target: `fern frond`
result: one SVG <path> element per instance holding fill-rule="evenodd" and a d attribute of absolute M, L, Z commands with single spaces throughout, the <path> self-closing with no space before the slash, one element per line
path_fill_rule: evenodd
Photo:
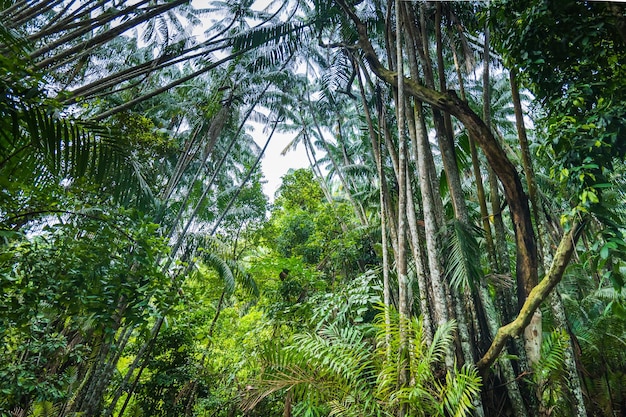
<path fill-rule="evenodd" d="M 437 363 L 443 361 L 445 356 L 453 342 L 454 338 L 454 332 L 456 329 L 456 320 L 451 320 L 438 327 L 433 337 L 433 341 L 427 351 L 425 358 L 429 363 Z"/>
<path fill-rule="evenodd" d="M 443 392 L 443 404 L 446 410 L 446 414 L 451 416 L 458 417 L 470 416 L 475 407 L 473 401 L 480 393 L 481 379 L 475 366 L 466 363 L 457 374 L 453 374 L 449 371 L 446 375 L 446 383 Z"/>

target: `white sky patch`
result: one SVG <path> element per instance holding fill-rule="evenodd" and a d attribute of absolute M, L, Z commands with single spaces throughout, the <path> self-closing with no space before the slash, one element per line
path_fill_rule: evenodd
<path fill-rule="evenodd" d="M 292 140 L 297 133 L 290 134 L 275 132 L 267 148 L 264 156 L 261 162 L 261 169 L 263 173 L 265 181 L 263 188 L 266 195 L 273 201 L 276 192 L 281 184 L 281 178 L 291 169 L 295 169 L 308 167 L 309 163 L 304 146 L 304 144 L 300 144 L 296 149 L 289 152 L 285 155 L 280 155 L 283 150 Z M 265 143 L 271 131 L 258 124 L 251 124 L 255 129 L 248 133 L 253 137 L 258 146 L 262 147 Z"/>

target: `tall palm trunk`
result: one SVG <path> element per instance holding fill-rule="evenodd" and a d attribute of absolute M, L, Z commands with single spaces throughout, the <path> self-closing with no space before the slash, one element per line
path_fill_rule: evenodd
<path fill-rule="evenodd" d="M 398 77 L 396 97 L 396 109 L 398 136 L 398 170 L 397 174 L 398 188 L 398 246 L 396 264 L 398 279 L 398 303 L 400 338 L 398 384 L 400 388 L 409 385 L 409 330 L 410 316 L 408 294 L 408 285 L 406 250 L 407 173 L 405 130 L 406 126 L 405 115 L 404 77 Z M 402 35 L 401 0 L 395 0 L 396 44 L 396 70 L 398 74 L 404 74 L 404 60 L 402 52 Z M 402 417 L 407 413 L 406 404 L 402 404 L 398 415 Z"/>
<path fill-rule="evenodd" d="M 475 140 L 472 134 L 468 132 L 468 139 L 469 145 L 475 184 L 476 184 L 477 199 L 479 203 L 481 218 L 490 265 L 492 270 L 497 270 L 495 249 L 492 235 L 491 226 L 489 220 L 489 213 L 487 207 L 482 175 L 476 147 Z M 463 78 L 455 47 L 452 49 L 455 67 L 459 83 L 460 96 L 463 101 L 467 101 L 465 93 Z"/>
<path fill-rule="evenodd" d="M 443 112 L 442 118 L 443 122 L 442 130 L 443 135 L 437 135 L 441 152 L 456 219 L 464 225 L 468 224 L 469 220 L 468 210 L 461 185 L 460 175 L 456 159 L 456 155 L 451 117 L 449 113 Z M 461 351 L 464 363 L 474 363 L 474 355 L 470 332 L 470 327 L 466 318 L 475 315 L 476 307 L 470 289 L 466 287 L 457 289 L 451 288 L 451 299 L 452 305 L 458 325 L 459 342 L 461 346 Z M 442 3 L 437 1 L 435 16 L 435 33 L 437 64 L 439 83 L 439 88 L 442 92 L 447 90 L 446 79 L 444 68 L 442 37 Z M 484 416 L 481 398 L 477 396 L 474 400 L 475 412 L 477 416 Z"/>
<path fill-rule="evenodd" d="M 380 111 L 379 120 L 381 121 L 385 146 L 384 148 L 387 152 L 391 161 L 397 181 L 398 169 L 399 164 L 398 157 L 387 120 L 387 118 L 384 111 Z M 398 247 L 397 243 L 398 241 L 398 228 L 397 217 L 393 214 L 397 211 L 394 208 L 392 199 L 388 189 L 387 189 L 385 194 L 391 198 L 386 199 L 386 207 L 388 215 L 388 221 L 390 236 L 394 253 L 394 258 L 397 259 Z M 382 186 L 388 188 L 389 186 L 384 176 Z"/>
<path fill-rule="evenodd" d="M 452 126 L 450 114 L 446 112 L 435 112 L 440 114 L 435 116 L 438 142 L 442 156 L 444 167 L 456 218 L 464 224 L 468 224 L 468 211 L 462 189 L 458 167 L 456 160 L 456 153 L 454 143 Z M 442 6 L 441 2 L 437 2 L 436 6 L 435 21 L 435 28 L 437 67 L 439 82 L 439 90 L 443 92 L 447 90 L 444 65 L 441 26 L 442 12 Z M 430 82 L 430 87 L 434 89 L 434 80 L 427 80 L 427 86 Z M 421 40 L 425 42 L 424 47 L 425 53 L 427 53 L 427 38 Z M 424 72 L 426 74 L 432 74 L 432 70 Z M 426 63 L 430 63 L 429 59 Z"/>
<path fill-rule="evenodd" d="M 385 309 L 384 313 L 385 323 L 385 340 L 389 349 L 391 337 L 390 331 L 391 323 L 390 311 L 391 303 L 391 294 L 389 278 L 389 262 L 386 207 L 388 198 L 386 194 L 387 187 L 383 187 L 384 179 L 384 175 L 379 136 L 376 134 L 367 102 L 365 91 L 361 74 L 356 58 L 353 58 L 354 69 L 357 74 L 360 95 L 365 115 L 368 128 L 373 156 L 376 164 L 379 188 L 380 215 L 381 231 L 381 239 L 383 283 L 383 300 Z"/>
<path fill-rule="evenodd" d="M 521 157 L 527 184 L 528 192 L 537 232 L 537 239 L 540 256 L 543 252 L 543 242 L 541 228 L 545 220 L 542 216 L 543 212 L 540 207 L 538 197 L 534 171 L 531 159 L 528 140 L 524 120 L 523 111 L 519 94 L 519 88 L 517 84 L 515 71 L 514 69 L 509 72 L 509 78 L 517 130 L 521 153 Z"/>
<path fill-rule="evenodd" d="M 447 308 L 447 293 L 441 261 L 439 257 L 439 228 L 435 211 L 435 199 L 440 198 L 432 188 L 431 175 L 426 155 L 432 152 L 429 144 L 421 103 L 417 102 L 414 105 L 414 113 L 417 147 L 416 152 L 420 183 L 420 188 L 424 213 L 424 224 L 426 240 L 426 244 L 433 296 L 435 321 L 439 327 L 449 319 Z"/>
<path fill-rule="evenodd" d="M 434 320 L 433 327 L 441 325 L 449 319 L 448 310 L 448 293 L 444 279 L 443 268 L 439 255 L 439 231 L 443 224 L 443 213 L 440 197 L 436 190 L 434 180 L 436 176 L 432 154 L 425 123 L 423 110 L 420 102 L 416 101 L 413 107 L 409 129 L 413 144 L 413 158 L 419 173 L 420 190 L 422 197 L 427 258 L 430 275 L 430 285 L 424 285 L 432 295 L 429 297 L 433 304 L 433 316 Z M 417 62 L 418 51 L 421 46 L 421 42 L 413 24 L 409 23 L 406 25 L 407 45 L 411 76 L 415 78 L 418 73 Z M 410 23 L 415 20 L 407 6 L 407 19 Z M 448 357 L 448 365 L 452 358 Z"/>
<path fill-rule="evenodd" d="M 411 244 L 419 290 L 419 302 L 421 313 L 425 341 L 430 344 L 433 339 L 434 329 L 433 329 L 430 305 L 432 299 L 431 288 L 427 280 L 426 260 L 423 255 L 422 240 L 419 230 L 416 216 L 417 210 L 417 205 L 414 198 L 414 193 L 408 171 L 407 173 L 407 218 L 411 240 Z M 407 108 L 407 121 L 411 142 L 415 149 L 417 141 L 417 135 L 415 125 L 415 121 Z"/>

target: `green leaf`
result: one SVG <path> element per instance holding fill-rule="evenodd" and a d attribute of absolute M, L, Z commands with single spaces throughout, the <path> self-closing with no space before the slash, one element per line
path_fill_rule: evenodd
<path fill-rule="evenodd" d="M 605 245 L 601 248 L 600 253 L 601 258 L 606 260 L 608 258 L 609 254 L 609 249 L 607 245 Z"/>

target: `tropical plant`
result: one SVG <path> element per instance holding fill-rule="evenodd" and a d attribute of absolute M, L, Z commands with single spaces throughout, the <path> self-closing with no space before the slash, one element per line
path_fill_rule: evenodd
<path fill-rule="evenodd" d="M 333 323 L 323 326 L 317 333 L 295 334 L 292 344 L 280 348 L 268 346 L 263 356 L 264 369 L 245 403 L 245 409 L 252 409 L 265 397 L 279 390 L 285 390 L 293 404 L 305 403 L 309 409 L 328 410 L 330 415 L 345 416 L 372 415 L 393 415 L 399 408 L 408 408 L 409 415 L 469 415 L 473 407 L 473 398 L 479 393 L 480 379 L 475 369 L 469 366 L 439 378 L 435 372 L 436 367 L 440 366 L 452 340 L 453 322 L 438 329 L 431 344 L 427 346 L 423 339 L 421 320 L 415 319 L 409 324 L 411 353 L 408 368 L 411 374 L 411 383 L 407 386 L 398 385 L 401 356 L 399 356 L 400 336 L 399 316 L 395 313 L 391 329 L 385 323 L 384 314 L 379 314 L 375 326 L 340 327 Z M 392 339 L 388 349 L 386 341 L 390 334 Z"/>

